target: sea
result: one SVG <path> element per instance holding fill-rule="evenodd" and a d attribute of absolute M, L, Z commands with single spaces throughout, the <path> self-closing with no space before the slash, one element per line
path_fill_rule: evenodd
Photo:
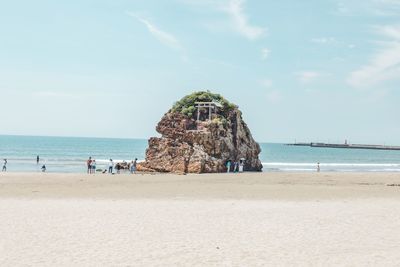
<path fill-rule="evenodd" d="M 6 171 L 15 172 L 40 172 L 43 164 L 45 164 L 48 172 L 79 173 L 86 172 L 86 160 L 90 157 L 96 159 L 97 168 L 105 169 L 110 158 L 115 162 L 130 161 L 136 158 L 144 161 L 147 144 L 147 140 L 143 139 L 82 138 L 74 137 L 55 137 L 21 136 L 0 135 L 0 168 L 5 157 L 8 162 Z M 260 143 L 262 151 L 260 155 L 264 172 L 316 172 L 318 161 L 322 172 L 400 172 L 400 151 L 353 149 L 323 148 L 295 146 L 289 146 L 278 143 Z M 41 157 L 38 165 L 36 161 L 37 156 Z"/>

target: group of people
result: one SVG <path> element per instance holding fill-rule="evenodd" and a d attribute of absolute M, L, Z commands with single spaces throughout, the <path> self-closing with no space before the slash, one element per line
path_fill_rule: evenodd
<path fill-rule="evenodd" d="M 92 157 L 89 157 L 88 161 L 87 159 L 87 173 L 90 174 L 94 174 L 96 171 L 96 163 L 95 159 L 92 159 Z"/>
<path fill-rule="evenodd" d="M 244 160 L 242 159 L 238 161 L 234 161 L 228 160 L 226 163 L 227 173 L 230 173 L 232 171 L 235 173 L 239 172 L 243 172 L 244 170 Z"/>
<path fill-rule="evenodd" d="M 3 161 L 2 172 L 6 172 L 7 171 L 7 167 L 8 161 L 7 159 L 3 159 Z M 46 166 L 44 163 L 41 168 L 42 173 L 43 172 L 46 172 L 47 168 L 46 170 Z M 37 165 L 39 164 L 40 160 L 39 154 L 38 156 L 37 154 L 36 161 Z"/>
<path fill-rule="evenodd" d="M 110 174 L 114 174 L 115 172 L 120 175 L 121 170 L 125 169 L 129 169 L 130 173 L 135 174 L 137 169 L 137 159 L 136 157 L 134 161 L 133 159 L 130 163 L 127 163 L 126 161 L 114 163 L 115 162 L 111 159 L 109 160 L 108 165 L 108 169 L 100 170 L 103 174 L 108 172 Z M 97 169 L 96 160 L 91 157 L 87 160 L 87 172 L 88 174 L 92 174 L 96 173 Z"/>
<path fill-rule="evenodd" d="M 136 158 L 129 163 L 125 162 L 127 161 L 120 162 L 122 163 L 118 162 L 115 165 L 114 162 L 111 158 L 109 161 L 108 168 L 108 173 L 112 174 L 116 171 L 117 174 L 120 174 L 121 170 L 127 169 L 129 170 L 131 174 L 136 174 L 137 166 L 137 158 Z"/>
<path fill-rule="evenodd" d="M 44 162 L 41 168 L 41 171 L 44 172 L 46 172 L 47 169 L 45 164 Z M 40 161 L 40 158 L 38 154 L 36 158 L 37 165 L 39 165 Z"/>

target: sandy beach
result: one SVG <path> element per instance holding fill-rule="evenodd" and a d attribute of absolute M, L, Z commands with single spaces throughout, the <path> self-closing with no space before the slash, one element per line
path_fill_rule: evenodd
<path fill-rule="evenodd" d="M 0 266 L 272 266 L 396 266 L 400 260 L 400 230 L 398 226 L 400 219 L 400 186 L 387 186 L 400 184 L 400 175 L 395 173 L 265 173 L 186 175 L 99 175 L 35 173 L 0 173 L 0 230 L 2 234 L 0 241 Z"/>

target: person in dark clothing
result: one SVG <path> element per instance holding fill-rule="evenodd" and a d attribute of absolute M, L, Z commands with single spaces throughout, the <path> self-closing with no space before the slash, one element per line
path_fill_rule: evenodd
<path fill-rule="evenodd" d="M 236 173 L 238 172 L 239 163 L 236 161 L 235 160 L 234 165 L 233 172 Z"/>
<path fill-rule="evenodd" d="M 7 163 L 8 163 L 7 159 L 4 159 L 4 161 L 2 169 L 3 172 L 7 171 Z"/>
<path fill-rule="evenodd" d="M 92 163 L 92 159 L 90 156 L 89 158 L 86 163 L 87 163 L 87 172 L 88 174 L 92 173 L 92 165 L 91 167 Z"/>
<path fill-rule="evenodd" d="M 121 167 L 120 163 L 117 163 L 116 166 L 117 174 L 120 174 Z"/>

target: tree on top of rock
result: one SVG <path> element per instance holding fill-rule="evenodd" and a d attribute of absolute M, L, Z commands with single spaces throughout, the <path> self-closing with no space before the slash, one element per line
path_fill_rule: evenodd
<path fill-rule="evenodd" d="M 237 106 L 227 100 L 219 94 L 213 93 L 209 91 L 199 91 L 188 95 L 184 97 L 180 100 L 175 103 L 171 110 L 173 112 L 178 112 L 183 114 L 190 118 L 194 116 L 196 112 L 196 102 L 215 102 L 221 105 L 218 113 L 226 118 L 229 112 L 237 108 Z"/>

